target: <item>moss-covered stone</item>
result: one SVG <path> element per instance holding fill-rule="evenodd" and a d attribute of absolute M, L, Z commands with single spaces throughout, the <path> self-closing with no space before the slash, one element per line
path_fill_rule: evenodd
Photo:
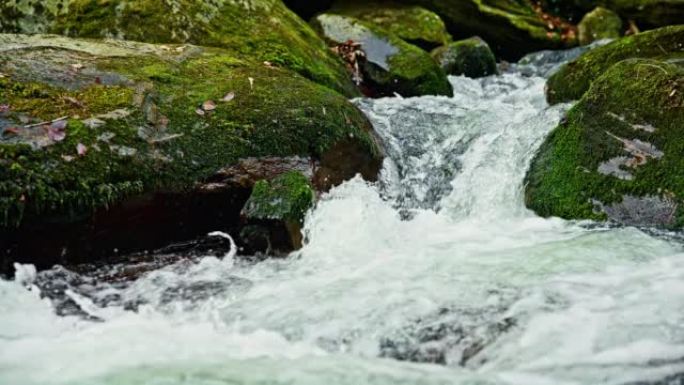
<path fill-rule="evenodd" d="M 341 45 L 351 41 L 361 44 L 361 48 L 365 54 L 365 58 L 361 63 L 363 75 L 363 86 L 372 89 L 372 94 L 380 96 L 392 95 L 397 93 L 403 96 L 438 95 L 446 95 L 451 96 L 453 92 L 446 75 L 428 53 L 383 30 L 350 17 L 334 14 L 323 14 L 316 17 L 311 21 L 314 27 L 331 45 Z"/>
<path fill-rule="evenodd" d="M 435 13 L 419 6 L 402 4 L 392 2 L 364 1 L 337 1 L 329 12 L 349 16 L 381 28 L 411 44 L 418 46 L 428 51 L 437 47 L 447 44 L 451 38 L 442 19 Z"/>
<path fill-rule="evenodd" d="M 672 26 L 646 32 L 632 36 L 622 38 L 604 46 L 592 49 L 577 59 L 563 66 L 559 71 L 549 78 L 547 85 L 547 99 L 551 104 L 580 99 L 589 88 L 594 80 L 603 74 L 606 70 L 619 61 L 631 58 L 657 58 L 661 60 L 669 60 L 676 61 L 684 58 L 684 26 Z"/>
<path fill-rule="evenodd" d="M 469 39 L 458 41 L 436 49 L 432 51 L 431 55 L 440 65 L 445 72 L 451 75 L 464 75 L 468 77 L 475 78 L 496 74 L 498 71 L 494 55 L 486 42 L 478 37 L 474 37 Z"/>
<path fill-rule="evenodd" d="M 586 14 L 578 25 L 579 41 L 581 45 L 586 45 L 598 40 L 605 39 L 616 39 L 622 36 L 622 21 L 617 13 L 602 7 L 598 7 Z"/>
<path fill-rule="evenodd" d="M 670 25 L 681 24 L 684 19 L 684 3 L 680 0 L 545 0 L 544 2 L 548 9 L 558 14 L 567 15 L 575 15 L 590 11 L 596 7 L 601 6 L 612 10 L 619 14 L 622 18 L 636 21 L 641 27 L 646 28 L 661 27 Z"/>
<path fill-rule="evenodd" d="M 0 32 L 23 33 L 47 32 L 76 37 L 107 37 L 152 43 L 185 43 L 224 48 L 241 59 L 266 62 L 293 70 L 310 79 L 334 89 L 348 96 L 357 96 L 358 92 L 342 62 L 329 51 L 323 42 L 306 23 L 285 7 L 280 0 L 251 0 L 247 1 L 227 0 L 51 0 L 42 1 L 20 0 L 5 2 L 0 6 Z"/>
<path fill-rule="evenodd" d="M 574 108 L 570 110 L 565 121 L 550 134 L 534 159 L 526 179 L 526 205 L 542 216 L 556 216 L 569 219 L 610 219 L 624 224 L 678 227 L 684 225 L 684 134 L 684 69 L 676 65 L 650 59 L 629 59 L 616 64 L 602 75 Z"/>
<path fill-rule="evenodd" d="M 28 222 L 71 221 L 86 217 L 95 210 L 144 193 L 186 191 L 221 168 L 245 157 L 301 155 L 314 158 L 324 158 L 341 145 L 363 148 L 371 161 L 380 157 L 367 118 L 341 95 L 284 69 L 244 60 L 223 50 L 185 45 L 162 46 L 121 41 L 101 42 L 52 36 L 0 35 L 0 185 L 0 229 Z"/>
<path fill-rule="evenodd" d="M 313 206 L 315 194 L 312 186 L 308 178 L 299 172 L 293 171 L 281 175 L 270 181 L 261 180 L 255 184 L 252 193 L 243 210 L 244 216 L 248 219 L 283 221 L 296 223 L 302 225 L 306 212 Z"/>
<path fill-rule="evenodd" d="M 401 0 L 405 3 L 420 5 L 435 12 L 442 17 L 452 35 L 456 38 L 467 38 L 471 36 L 479 36 L 489 43 L 496 54 L 508 60 L 516 60 L 528 53 L 545 49 L 557 49 L 577 45 L 576 37 L 572 28 L 566 29 L 569 25 L 562 26 L 547 22 L 535 11 L 530 2 L 522 0 Z"/>

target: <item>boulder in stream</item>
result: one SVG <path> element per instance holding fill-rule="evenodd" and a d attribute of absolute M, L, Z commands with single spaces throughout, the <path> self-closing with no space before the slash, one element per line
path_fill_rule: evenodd
<path fill-rule="evenodd" d="M 446 75 L 428 53 L 419 48 L 380 28 L 351 17 L 329 13 L 316 16 L 312 21 L 314 28 L 349 61 L 350 67 L 357 69 L 357 81 L 366 89 L 366 93 L 373 96 L 391 96 L 397 93 L 405 97 L 425 95 L 453 95 L 453 91 Z"/>
<path fill-rule="evenodd" d="M 575 107 L 571 109 L 562 123 L 549 135 L 533 161 L 526 178 L 526 205 L 543 217 L 554 216 L 570 219 L 610 220 L 619 224 L 673 228 L 681 228 L 684 224 L 684 106 L 684 68 L 671 63 L 649 59 L 629 59 L 616 64 L 599 77 Z"/>
<path fill-rule="evenodd" d="M 444 71 L 450 75 L 463 75 L 473 78 L 477 78 L 497 74 L 498 71 L 495 57 L 487 43 L 478 37 L 474 37 L 469 39 L 457 41 L 436 49 L 432 51 L 431 55 L 440 65 Z"/>
<path fill-rule="evenodd" d="M 294 169 L 307 171 L 320 191 L 360 174 L 374 180 L 383 160 L 368 119 L 342 95 L 286 69 L 238 58 L 226 50 L 188 45 L 156 45 L 113 40 L 101 41 L 68 38 L 51 35 L 7 35 L 0 35 L 0 241 L 4 269 L 15 261 L 34 263 L 45 269 L 56 263 L 71 264 L 103 258 L 116 253 L 158 248 L 176 240 L 189 239 L 218 229 L 234 232 L 240 229 L 240 213 L 255 183 Z"/>
<path fill-rule="evenodd" d="M 595 79 L 599 78 L 610 67 L 620 61 L 632 58 L 653 58 L 664 61 L 670 61 L 674 63 L 681 63 L 684 58 L 684 25 L 662 28 L 619 39 L 607 45 L 592 49 L 578 58 L 564 65 L 553 75 L 549 79 L 547 83 L 547 100 L 552 104 L 580 99 L 585 92 L 589 89 Z"/>
<path fill-rule="evenodd" d="M 586 14 L 578 25 L 579 37 L 580 44 L 585 45 L 589 44 L 597 40 L 608 39 L 616 39 L 622 36 L 623 24 L 621 18 L 614 12 L 608 9 L 602 7 L 598 7 Z"/>

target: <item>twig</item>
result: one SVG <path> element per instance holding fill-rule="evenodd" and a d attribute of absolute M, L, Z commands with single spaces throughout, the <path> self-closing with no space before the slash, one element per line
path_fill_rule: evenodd
<path fill-rule="evenodd" d="M 51 121 L 47 121 L 33 124 L 24 126 L 24 128 L 31 128 L 39 126 L 41 126 L 58 122 L 64 120 L 68 119 L 69 116 L 65 116 L 58 118 Z"/>

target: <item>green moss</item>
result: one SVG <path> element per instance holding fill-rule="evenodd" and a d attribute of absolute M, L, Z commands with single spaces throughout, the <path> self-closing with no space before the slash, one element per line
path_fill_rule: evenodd
<path fill-rule="evenodd" d="M 272 220 L 282 220 L 292 222 L 299 224 L 303 224 L 306 212 L 313 206 L 315 194 L 308 178 L 299 172 L 293 171 L 279 176 L 269 182 L 263 180 L 256 183 L 250 197 L 246 203 L 242 213 L 249 219 Z"/>
<path fill-rule="evenodd" d="M 410 43 L 427 50 L 446 44 L 452 40 L 442 19 L 435 13 L 419 6 L 402 4 L 390 2 L 337 1 L 329 12 L 349 16 L 383 29 L 392 34 Z"/>
<path fill-rule="evenodd" d="M 528 53 L 545 49 L 557 49 L 576 45 L 576 38 L 562 30 L 554 28 L 549 29 L 548 24 L 534 11 L 530 2 L 522 0 L 405 0 L 403 2 L 420 5 L 440 15 L 447 25 L 449 31 L 456 38 L 464 39 L 473 36 L 479 36 L 489 43 L 495 53 L 507 60 L 516 60 Z"/>
<path fill-rule="evenodd" d="M 633 59 L 618 63 L 597 80 L 577 105 L 569 112 L 565 123 L 556 128 L 546 140 L 533 162 L 526 179 L 526 204 L 541 216 L 557 216 L 570 219 L 604 219 L 606 214 L 595 210 L 593 202 L 608 204 L 619 202 L 627 195 L 638 197 L 655 196 L 672 198 L 681 206 L 684 196 L 684 110 L 684 70 L 675 65 L 647 59 Z M 646 157 L 647 163 L 633 167 L 622 166 L 623 170 L 631 174 L 633 179 L 625 179 L 599 172 L 599 166 L 610 159 L 629 155 L 624 146 L 617 138 L 648 143 L 665 154 L 660 158 Z"/>
<path fill-rule="evenodd" d="M 498 71 L 494 55 L 486 42 L 479 38 L 475 37 L 469 39 L 458 41 L 436 49 L 432 51 L 431 55 L 440 65 L 445 72 L 451 75 L 463 75 L 474 78 L 482 77 L 496 74 Z"/>
<path fill-rule="evenodd" d="M 586 53 L 576 60 L 565 65 L 547 81 L 547 99 L 551 104 L 580 99 L 589 88 L 594 80 L 600 76 L 614 64 L 625 59 L 634 58 L 680 59 L 684 57 L 684 26 L 673 26 L 647 32 L 619 39 L 605 46 L 596 48 Z"/>
<path fill-rule="evenodd" d="M 240 58 L 257 62 L 267 61 L 293 70 L 308 78 L 338 91 L 347 96 L 357 96 L 358 92 L 342 62 L 332 54 L 306 23 L 285 7 L 280 0 L 261 0 L 241 1 L 225 0 L 203 1 L 163 0 L 64 0 L 61 8 L 48 8 L 33 4 L 27 9 L 5 6 L 13 11 L 12 22 L 0 23 L 0 32 L 39 32 L 43 31 L 77 37 L 108 37 L 152 43 L 186 43 L 225 48 Z"/>
<path fill-rule="evenodd" d="M 17 224 L 23 221 L 55 219 L 69 221 L 134 194 L 162 191 L 183 191 L 243 157 L 303 155 L 319 157 L 340 141 L 353 140 L 375 157 L 381 156 L 370 133 L 371 127 L 363 114 L 339 94 L 285 70 L 239 59 L 223 50 L 174 46 L 163 49 L 152 45 L 114 41 L 105 43 L 55 37 L 0 36 L 0 41 L 24 48 L 0 52 L 0 72 L 6 75 L 0 81 L 0 104 L 8 104 L 10 111 L 0 116 L 0 130 L 12 126 L 19 127 L 19 136 L 8 131 L 0 137 L 0 213 L 4 214 L 0 225 Z M 42 146 L 48 136 L 44 127 L 24 128 L 23 118 L 38 123 L 62 117 L 69 116 L 65 140 Z M 214 101 L 216 108 L 198 115 L 198 108 L 207 100 Z M 87 153 L 79 157 L 76 147 L 80 143 L 87 147 Z M 72 63 L 87 63 L 85 68 L 75 71 Z M 231 101 L 221 101 L 229 92 L 235 96 Z M 71 81 L 64 83 L 64 73 L 71 73 Z M 95 117 L 99 123 L 86 125 Z M 117 55 L 95 54 L 109 51 Z"/>
<path fill-rule="evenodd" d="M 392 95 L 397 92 L 403 96 L 438 95 L 454 95 L 446 75 L 428 53 L 383 30 L 350 17 L 334 14 L 323 14 L 316 17 L 312 22 L 316 30 L 327 40 L 332 44 L 342 44 L 350 40 L 360 43 L 366 55 L 366 59 L 363 63 L 364 81 L 379 95 Z"/>
<path fill-rule="evenodd" d="M 622 21 L 617 13 L 602 7 L 598 7 L 585 15 L 578 26 L 579 38 L 579 44 L 586 45 L 598 40 L 605 39 L 616 39 L 622 36 Z"/>

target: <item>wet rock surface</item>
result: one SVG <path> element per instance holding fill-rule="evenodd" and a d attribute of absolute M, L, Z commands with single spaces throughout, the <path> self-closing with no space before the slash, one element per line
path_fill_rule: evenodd
<path fill-rule="evenodd" d="M 364 53 L 358 57 L 360 70 L 358 81 L 359 85 L 371 96 L 392 96 L 396 93 L 406 97 L 425 95 L 444 95 L 451 96 L 453 92 L 445 74 L 426 52 L 419 48 L 410 44 L 391 34 L 378 28 L 351 17 L 328 13 L 317 16 L 312 20 L 312 24 L 325 40 L 335 46 L 342 46 L 351 42 L 360 44 L 358 48 Z"/>
<path fill-rule="evenodd" d="M 478 37 L 474 37 L 469 39 L 458 41 L 436 49 L 431 52 L 432 57 L 437 61 L 445 72 L 451 75 L 462 75 L 473 78 L 483 77 L 493 75 L 498 73 L 496 59 L 494 55 L 486 42 Z"/>

